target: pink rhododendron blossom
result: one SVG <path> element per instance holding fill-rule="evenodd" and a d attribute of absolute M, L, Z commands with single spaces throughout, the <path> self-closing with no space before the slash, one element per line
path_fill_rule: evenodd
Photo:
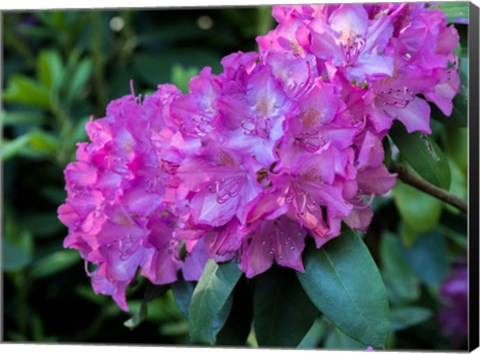
<path fill-rule="evenodd" d="M 370 205 L 375 196 L 385 194 L 393 188 L 397 177 L 385 167 L 382 142 L 395 119 L 401 121 L 408 131 L 430 132 L 430 101 L 447 115 L 452 112 L 452 100 L 460 86 L 456 57 L 452 54 L 458 42 L 458 35 L 440 10 L 416 4 L 274 6 L 273 16 L 279 23 L 275 29 L 258 38 L 259 53 L 232 53 L 222 60 L 223 72 L 217 75 L 206 67 L 190 81 L 188 93 L 182 94 L 173 84 L 160 85 L 154 93 L 143 98 L 130 95 L 109 103 L 105 118 L 90 121 L 86 128 L 91 143 L 78 143 L 76 158 L 65 170 L 67 201 L 58 208 L 59 219 L 70 229 L 64 246 L 77 249 L 85 261 L 95 292 L 110 295 L 122 309 L 127 310 L 125 290 L 139 272 L 154 284 L 175 283 L 180 270 L 187 281 L 198 281 L 208 258 L 218 262 L 235 261 L 248 278 L 269 270 L 273 263 L 303 272 L 302 254 L 308 236 L 320 247 L 340 233 L 342 222 L 357 230 L 366 231 L 374 214 Z"/>

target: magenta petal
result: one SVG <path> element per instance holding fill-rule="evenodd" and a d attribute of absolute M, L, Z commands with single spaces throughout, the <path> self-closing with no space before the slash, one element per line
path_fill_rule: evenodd
<path fill-rule="evenodd" d="M 304 268 L 302 260 L 302 253 L 305 247 L 305 238 L 308 232 L 298 224 L 298 222 L 291 220 L 285 217 L 281 217 L 273 222 L 277 228 L 275 247 L 275 260 L 277 264 L 294 269 L 301 272 L 304 272 Z"/>
<path fill-rule="evenodd" d="M 384 165 L 382 165 L 372 168 L 368 168 L 360 172 L 359 173 L 357 179 L 359 188 L 363 193 L 367 194 L 371 193 L 378 194 L 384 194 L 391 190 L 394 186 L 396 182 L 396 174 L 390 174 Z"/>
<path fill-rule="evenodd" d="M 70 228 L 76 226 L 80 221 L 81 220 L 78 214 L 74 208 L 69 204 L 63 204 L 59 206 L 57 211 L 59 220 L 66 226 Z"/>
<path fill-rule="evenodd" d="M 357 168 L 361 169 L 365 167 L 374 167 L 379 165 L 383 163 L 384 157 L 384 152 L 383 148 L 382 143 L 379 138 L 375 135 L 369 132 L 367 132 L 362 143 L 359 154 L 357 160 Z"/>
<path fill-rule="evenodd" d="M 198 281 L 203 273 L 203 270 L 208 259 L 208 255 L 205 247 L 203 239 L 200 239 L 195 245 L 190 253 L 187 254 L 184 264 L 182 268 L 183 275 L 185 280 L 190 281 Z"/>
<path fill-rule="evenodd" d="M 363 35 L 367 32 L 368 24 L 368 15 L 364 8 L 364 6 L 359 4 L 344 4 L 334 11 L 330 17 L 330 24 L 332 29 L 337 32 L 343 34 L 354 34 Z"/>
<path fill-rule="evenodd" d="M 268 222 L 262 222 L 252 234 L 252 238 L 249 244 L 245 243 L 243 247 L 240 267 L 249 279 L 264 272 L 271 267 L 273 263 L 275 250 L 270 228 L 268 226 Z"/>
<path fill-rule="evenodd" d="M 70 163 L 67 167 L 65 171 L 66 180 L 74 186 L 76 185 L 81 186 L 92 186 L 96 182 L 97 178 L 96 168 L 92 165 L 84 162 L 77 162 L 73 163 Z"/>
<path fill-rule="evenodd" d="M 138 215 L 147 216 L 151 214 L 155 209 L 159 207 L 162 201 L 161 196 L 148 191 L 146 187 L 132 190 L 124 196 L 125 203 L 129 211 L 130 211 Z"/>
<path fill-rule="evenodd" d="M 170 249 L 149 249 L 142 265 L 142 270 L 141 274 L 150 280 L 152 283 L 157 285 L 173 283 L 177 280 L 177 271 L 180 269 L 181 263 L 172 256 Z"/>
<path fill-rule="evenodd" d="M 340 47 L 337 42 L 336 35 L 329 26 L 320 20 L 315 20 L 310 23 L 311 35 L 311 49 L 314 54 L 318 57 L 324 60 L 332 61 L 334 65 L 342 65 L 342 60 L 343 54 Z"/>
<path fill-rule="evenodd" d="M 400 120 L 404 124 L 406 128 L 409 133 L 416 131 L 419 131 L 427 134 L 431 134 L 430 121 L 430 107 L 426 101 L 420 98 L 415 97 L 413 101 L 409 102 L 405 108 L 400 108 L 388 105 L 385 105 L 384 110 L 392 116 L 392 118 Z"/>
<path fill-rule="evenodd" d="M 129 282 L 118 281 L 111 283 L 106 279 L 105 274 L 105 265 L 102 265 L 91 275 L 92 279 L 92 286 L 96 294 L 111 295 L 114 300 L 120 308 L 124 311 L 128 311 L 128 305 L 126 301 L 126 293 L 125 295 L 126 288 Z"/>
<path fill-rule="evenodd" d="M 195 223 L 210 225 L 215 227 L 222 226 L 232 219 L 235 214 L 238 203 L 238 197 L 233 197 L 219 204 L 219 198 L 216 193 L 210 192 L 207 188 L 194 196 L 190 204 L 192 211 L 192 216 Z"/>
<path fill-rule="evenodd" d="M 366 232 L 369 225 L 373 216 L 373 210 L 367 206 L 362 208 L 354 208 L 350 214 L 344 220 L 350 228 L 361 231 Z"/>
<path fill-rule="evenodd" d="M 368 54 L 362 54 L 357 60 L 354 65 L 348 71 L 348 77 L 359 82 L 363 82 L 366 79 L 375 80 L 383 78 L 392 76 L 394 67 L 393 64 L 393 59 L 384 55 Z"/>
<path fill-rule="evenodd" d="M 241 227 L 240 223 L 235 219 L 234 219 L 223 227 L 218 230 L 208 232 L 205 237 L 204 240 L 210 258 L 213 258 L 217 256 L 223 257 L 225 256 L 231 258 L 240 248 L 247 234 Z"/>

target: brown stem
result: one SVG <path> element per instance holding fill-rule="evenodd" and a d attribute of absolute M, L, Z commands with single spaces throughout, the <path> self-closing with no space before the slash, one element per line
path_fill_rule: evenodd
<path fill-rule="evenodd" d="M 390 171 L 398 174 L 398 178 L 405 183 L 410 185 L 418 189 L 443 201 L 457 208 L 463 212 L 467 214 L 468 206 L 466 202 L 457 196 L 442 189 L 411 173 L 405 166 L 393 161 L 392 161 L 390 165 Z"/>

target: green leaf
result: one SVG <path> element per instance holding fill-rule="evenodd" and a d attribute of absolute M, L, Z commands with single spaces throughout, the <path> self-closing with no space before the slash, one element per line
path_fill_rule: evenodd
<path fill-rule="evenodd" d="M 186 68 L 193 67 L 201 67 L 208 66 L 212 67 L 213 72 L 217 72 L 221 69 L 220 62 L 220 56 L 215 52 L 207 51 L 203 48 L 186 48 L 184 49 L 175 49 L 162 51 L 160 54 L 140 53 L 136 54 L 133 60 L 133 66 L 138 73 L 137 75 L 146 83 L 152 85 L 156 85 L 169 82 L 171 78 L 171 67 L 176 64 L 181 65 Z"/>
<path fill-rule="evenodd" d="M 378 269 L 368 249 L 360 238 L 346 227 L 340 236 L 330 241 L 319 249 L 309 247 L 304 253 L 305 273 L 297 273 L 299 280 L 310 299 L 323 314 L 341 330 L 351 337 L 367 345 L 378 347 L 383 347 L 386 341 L 390 325 L 387 293 Z"/>
<path fill-rule="evenodd" d="M 150 300 L 147 299 L 148 297 L 146 292 L 143 302 L 148 303 L 148 318 L 145 319 L 155 323 L 171 321 L 178 321 L 182 320 L 181 315 L 175 305 L 173 294 L 169 289 L 171 285 L 164 285 L 160 286 L 154 286 L 155 292 L 160 295 L 157 291 L 163 288 L 162 292 L 165 291 L 164 293 L 154 299 Z"/>
<path fill-rule="evenodd" d="M 181 336 L 187 334 L 188 334 L 188 322 L 185 320 L 178 322 L 171 322 L 165 323 L 160 326 L 160 333 L 164 336 Z"/>
<path fill-rule="evenodd" d="M 171 82 L 180 89 L 183 93 L 187 93 L 189 89 L 189 82 L 192 77 L 196 76 L 199 72 L 198 68 L 191 67 L 187 69 L 181 65 L 175 64 L 172 68 L 171 78 Z"/>
<path fill-rule="evenodd" d="M 226 321 L 231 304 L 231 294 L 242 273 L 235 262 L 230 262 L 221 264 L 217 264 L 212 260 L 208 260 L 201 277 L 194 291 L 189 308 L 189 322 L 190 334 L 193 341 L 206 341 L 212 345 L 217 334 L 225 323 L 222 320 Z"/>
<path fill-rule="evenodd" d="M 55 275 L 56 274 L 69 268 L 78 263 L 80 263 L 81 259 L 78 253 L 71 250 L 62 250 L 51 254 L 41 259 L 34 264 L 32 271 L 29 275 L 34 279 L 40 279 Z"/>
<path fill-rule="evenodd" d="M 316 348 L 324 336 L 326 329 L 326 324 L 319 316 L 314 322 L 311 327 L 297 347 L 299 349 L 311 349 Z"/>
<path fill-rule="evenodd" d="M 391 234 L 387 233 L 382 236 L 380 247 L 380 254 L 382 274 L 391 301 L 395 303 L 409 303 L 418 300 L 420 297 L 420 280 L 416 274 L 412 270 L 407 263 L 400 252 L 399 246 L 400 242 L 396 237 Z"/>
<path fill-rule="evenodd" d="M 464 128 L 459 128 L 455 129 L 448 129 L 447 132 L 448 145 L 447 150 L 448 155 L 452 158 L 456 166 L 452 166 L 452 176 L 454 173 L 454 169 L 455 167 L 459 168 L 463 175 L 465 180 L 469 179 L 468 178 L 468 160 L 469 140 L 468 138 L 469 130 Z M 464 183 L 464 184 L 466 188 L 466 183 Z"/>
<path fill-rule="evenodd" d="M 156 285 L 148 283 L 144 294 L 144 301 L 148 303 L 164 295 L 166 292 L 171 287 L 168 285 Z"/>
<path fill-rule="evenodd" d="M 258 16 L 257 27 L 257 35 L 265 35 L 271 30 L 275 27 L 275 21 L 273 17 L 272 16 L 272 7 L 270 6 L 259 6 L 257 9 Z"/>
<path fill-rule="evenodd" d="M 450 23 L 459 23 L 458 19 L 465 18 L 469 19 L 469 2 L 465 1 L 457 1 L 453 2 L 440 3 L 439 7 L 446 15 L 447 21 Z"/>
<path fill-rule="evenodd" d="M 408 133 L 403 125 L 395 121 L 390 132 L 390 136 L 399 149 L 401 154 L 418 173 L 425 179 L 431 183 L 443 189 L 448 190 L 450 186 L 450 168 L 446 157 L 436 143 L 425 134 L 417 132 L 412 133 Z"/>
<path fill-rule="evenodd" d="M 132 316 L 131 318 L 124 322 L 124 327 L 125 326 L 132 330 L 137 327 L 146 319 L 148 311 L 148 304 L 145 302 L 141 302 L 140 306 L 136 309 L 132 309 L 132 313 L 131 311 Z"/>
<path fill-rule="evenodd" d="M 85 85 L 89 80 L 91 76 L 93 67 L 91 59 L 85 59 L 80 62 L 76 68 L 67 88 L 66 95 L 67 104 L 70 105 L 74 100 L 74 99 L 79 97 L 79 92 L 83 89 Z"/>
<path fill-rule="evenodd" d="M 432 232 L 425 234 L 419 235 L 418 239 L 414 246 L 410 247 L 406 247 L 400 243 L 399 248 L 400 253 L 404 260 L 408 263 L 410 268 L 418 275 L 425 284 L 434 287 L 438 287 L 448 274 L 449 267 L 448 252 L 445 240 L 437 230 L 433 230 Z"/>
<path fill-rule="evenodd" d="M 59 205 L 65 202 L 65 200 L 67 196 L 67 194 L 64 188 L 62 188 L 55 186 L 50 186 L 46 185 L 48 186 L 42 186 L 42 189 L 39 191 L 43 198 L 44 198 L 54 205 Z"/>
<path fill-rule="evenodd" d="M 428 232 L 435 228 L 438 223 L 442 210 L 443 205 L 441 201 L 408 185 L 398 181 L 393 191 L 395 203 L 403 221 L 408 224 L 409 230 L 417 233 L 418 234 Z"/>
<path fill-rule="evenodd" d="M 366 349 L 365 345 L 351 338 L 336 328 L 333 328 L 328 335 L 325 341 L 324 347 L 327 349 L 336 349 L 334 350 L 343 349 L 347 349 L 351 350 L 358 349 Z"/>
<path fill-rule="evenodd" d="M 31 257 L 28 251 L 21 247 L 17 245 L 12 244 L 9 240 L 4 237 L 2 244 L 2 254 L 3 252 L 2 261 L 2 269 L 7 272 L 20 270 L 26 266 L 31 262 Z"/>
<path fill-rule="evenodd" d="M 410 247 L 414 245 L 418 238 L 420 234 L 416 230 L 416 229 L 405 222 L 401 222 L 400 225 L 400 233 L 401 239 L 404 245 L 408 247 Z"/>
<path fill-rule="evenodd" d="M 193 293 L 195 288 L 195 283 L 187 281 L 182 278 L 178 280 L 174 283 L 172 283 L 171 288 L 174 295 L 175 302 L 181 314 L 186 318 L 188 318 L 188 311 Z"/>
<path fill-rule="evenodd" d="M 90 121 L 90 117 L 84 117 L 77 122 L 73 130 L 71 140 L 73 142 L 88 141 L 88 136 L 86 132 L 86 124 Z"/>
<path fill-rule="evenodd" d="M 278 346 L 287 347 L 296 347 L 306 335 L 319 313 L 308 297 L 299 283 L 293 271 L 288 269 L 278 269 L 275 267 L 258 277 L 255 287 L 253 307 L 253 313 L 254 327 L 257 340 L 259 346 L 272 347 Z"/>
<path fill-rule="evenodd" d="M 433 315 L 432 311 L 426 308 L 418 307 L 410 306 L 412 307 L 401 307 L 392 309 L 391 314 L 392 327 L 392 331 L 398 331 L 421 323 L 429 319 Z"/>
<path fill-rule="evenodd" d="M 37 152 L 44 154 L 51 155 L 55 155 L 59 148 L 60 144 L 59 140 L 57 136 L 46 132 L 41 130 L 36 130 L 30 133 L 30 145 L 31 149 Z"/>
<path fill-rule="evenodd" d="M 42 212 L 28 215 L 25 219 L 22 225 L 25 228 L 30 230 L 34 236 L 39 237 L 47 237 L 54 236 L 62 231 L 66 234 L 66 229 L 64 225 L 59 221 L 56 212 Z"/>
<path fill-rule="evenodd" d="M 53 92 L 57 92 L 61 84 L 62 79 L 64 75 L 64 70 L 61 58 L 57 51 L 48 50 L 44 50 L 39 53 L 37 68 L 37 76 L 39 81 L 48 89 Z"/>
<path fill-rule="evenodd" d="M 2 112 L 2 118 L 1 122 L 3 126 L 26 125 L 39 125 L 44 123 L 45 117 L 42 113 L 33 111 L 14 111 L 12 112 Z"/>
<path fill-rule="evenodd" d="M 21 155 L 30 142 L 30 134 L 25 134 L 15 139 L 10 141 L 3 139 L 1 146 L 1 155 L 2 161 L 6 161 L 18 155 Z"/>
<path fill-rule="evenodd" d="M 48 88 L 33 80 L 23 75 L 16 74 L 11 77 L 6 90 L 3 95 L 5 102 L 23 104 L 29 106 L 49 109 L 50 105 L 50 98 Z"/>

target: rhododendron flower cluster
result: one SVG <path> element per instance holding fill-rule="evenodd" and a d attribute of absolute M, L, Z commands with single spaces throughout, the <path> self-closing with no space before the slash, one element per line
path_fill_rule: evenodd
<path fill-rule="evenodd" d="M 443 12 L 419 4 L 337 5 L 274 6 L 273 15 L 279 23 L 277 28 L 258 39 L 259 53 L 233 53 L 222 60 L 223 72 L 216 76 L 206 67 L 190 81 L 189 93 L 183 94 L 171 84 L 160 85 L 155 93 L 142 99 L 133 94 L 111 102 L 104 118 L 90 121 L 86 127 L 91 143 L 78 143 L 77 160 L 65 169 L 68 197 L 59 210 L 59 218 L 70 230 L 64 246 L 80 250 L 96 292 L 111 295 L 122 309 L 127 310 L 125 290 L 138 271 L 155 285 L 175 282 L 180 269 L 185 280 L 198 280 L 208 258 L 221 262 L 235 260 L 247 277 L 253 277 L 269 269 L 273 263 L 303 272 L 302 255 L 307 236 L 313 238 L 317 247 L 340 235 L 342 221 L 355 230 L 366 231 L 373 215 L 370 204 L 374 196 L 387 193 L 395 185 L 396 177 L 385 168 L 382 141 L 395 119 L 400 120 L 408 130 L 430 133 L 430 108 L 427 101 L 433 102 L 448 116 L 452 110 L 452 98 L 459 90 L 459 78 L 454 50 L 458 42 L 457 31 L 448 25 Z"/>

